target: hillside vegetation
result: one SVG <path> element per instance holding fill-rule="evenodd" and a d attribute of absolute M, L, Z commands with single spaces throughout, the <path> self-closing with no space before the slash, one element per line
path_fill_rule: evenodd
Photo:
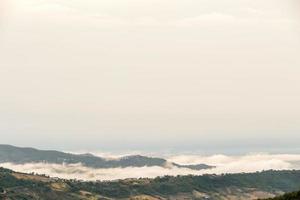
<path fill-rule="evenodd" d="M 266 199 L 267 200 L 300 200 L 300 191 L 296 192 L 288 193 L 278 197 Z"/>
<path fill-rule="evenodd" d="M 286 192 L 297 191 L 300 187 L 300 171 L 267 171 L 259 173 L 242 174 L 214 175 L 194 176 L 160 177 L 153 179 L 130 179 L 115 181 L 99 182 L 85 182 L 74 180 L 55 179 L 43 176 L 29 174 L 17 173 L 10 170 L 1 168 L 0 171 L 0 199 L 14 200 L 25 199 L 29 200 L 46 199 L 52 200 L 61 199 L 70 199 L 74 200 L 85 199 L 130 199 L 143 200 L 174 199 L 231 199 L 248 199 L 267 198 L 277 196 Z"/>

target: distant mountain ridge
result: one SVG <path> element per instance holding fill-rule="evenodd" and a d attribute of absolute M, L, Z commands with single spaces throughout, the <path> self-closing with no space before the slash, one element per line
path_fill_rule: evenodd
<path fill-rule="evenodd" d="M 112 168 L 139 167 L 151 167 L 155 166 L 164 167 L 172 165 L 176 167 L 182 168 L 186 168 L 196 170 L 209 169 L 214 167 L 205 164 L 189 165 L 181 165 L 173 162 L 169 162 L 165 159 L 161 158 L 149 157 L 139 155 L 135 155 L 123 157 L 119 159 L 111 160 L 89 154 L 74 154 L 51 150 L 40 150 L 32 148 L 22 147 L 17 147 L 10 145 L 0 145 L 0 163 L 4 163 L 8 162 L 17 164 L 34 163 L 38 163 L 42 162 L 54 164 L 74 164 L 81 163 L 83 166 L 95 168 Z"/>

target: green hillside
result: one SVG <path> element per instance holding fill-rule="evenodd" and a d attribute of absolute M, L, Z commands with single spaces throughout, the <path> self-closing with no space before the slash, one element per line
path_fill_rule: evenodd
<path fill-rule="evenodd" d="M 0 168 L 0 199 L 15 200 L 23 199 L 30 200 L 47 199 L 51 200 L 62 199 L 70 199 L 74 200 L 85 199 L 134 199 L 138 200 L 175 199 L 218 199 L 253 199 L 274 197 L 284 193 L 298 190 L 300 187 L 300 171 L 267 171 L 259 173 L 240 174 L 214 175 L 194 176 L 160 177 L 153 179 L 129 179 L 116 181 L 96 182 L 85 182 L 74 180 L 55 179 L 43 176 L 29 174 L 17 173 L 7 169 Z"/>
<path fill-rule="evenodd" d="M 288 193 L 278 197 L 266 199 L 267 200 L 300 200 L 300 191 L 296 192 Z"/>

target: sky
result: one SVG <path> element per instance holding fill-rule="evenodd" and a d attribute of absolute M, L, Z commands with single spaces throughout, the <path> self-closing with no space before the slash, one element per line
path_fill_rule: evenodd
<path fill-rule="evenodd" d="M 300 18 L 299 14 L 300 4 L 297 0 L 133 0 L 3 0 L 0 4 L 0 129 L 1 143 L 36 147 L 45 149 L 122 151 L 129 150 L 162 151 L 196 151 L 204 153 L 278 152 L 300 152 L 299 144 L 300 134 Z"/>

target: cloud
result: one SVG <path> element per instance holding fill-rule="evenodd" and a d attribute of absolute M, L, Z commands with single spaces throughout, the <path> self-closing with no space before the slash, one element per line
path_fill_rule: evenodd
<path fill-rule="evenodd" d="M 183 169 L 175 167 L 165 167 L 167 168 L 159 167 L 136 167 L 118 168 L 100 169 L 96 169 L 85 167 L 80 164 L 74 164 L 70 165 L 66 164 L 62 165 L 57 164 L 35 163 L 31 163 L 20 165 L 9 163 L 2 163 L 1 166 L 7 168 L 20 172 L 30 173 L 33 172 L 40 174 L 44 174 L 48 175 L 52 177 L 56 177 L 68 179 L 76 179 L 93 181 L 98 180 L 112 180 L 130 178 L 135 178 L 146 177 L 153 178 L 158 176 L 169 175 L 182 175 L 195 174 L 198 172 L 193 170 L 187 169 Z"/>
<path fill-rule="evenodd" d="M 95 181 L 96 180 L 112 180 L 130 178 L 137 178 L 144 177 L 153 178 L 159 176 L 170 175 L 174 176 L 179 175 L 191 175 L 213 174 L 249 172 L 253 172 L 272 169 L 275 170 L 283 170 L 300 169 L 300 155 L 280 154 L 276 155 L 266 154 L 251 154 L 253 155 L 235 156 L 218 155 L 208 156 L 186 155 L 173 156 L 168 159 L 168 161 L 176 162 L 182 164 L 195 164 L 204 163 L 217 166 L 216 168 L 205 170 L 200 170 L 200 171 L 183 168 L 179 168 L 174 166 L 162 167 L 135 167 L 119 168 L 97 169 L 86 167 L 80 164 L 65 164 L 61 165 L 57 164 L 41 163 L 29 163 L 21 165 L 22 164 L 2 163 L 0 166 L 20 172 L 30 173 L 33 172 L 40 174 L 45 174 L 54 177 Z"/>
<path fill-rule="evenodd" d="M 248 155 L 240 156 L 236 156 L 216 155 L 204 157 L 195 155 L 185 155 L 170 157 L 169 161 L 180 163 L 190 164 L 203 163 L 216 166 L 216 168 L 211 170 L 206 170 L 206 173 L 214 173 L 218 174 L 223 173 L 228 173 L 253 172 L 272 169 L 274 170 L 295 169 L 299 169 L 300 165 L 299 164 L 300 159 L 300 155 L 284 154 L 273 155 L 271 154 L 250 154 Z"/>
<path fill-rule="evenodd" d="M 251 161 L 253 162 L 271 160 L 278 160 L 288 162 L 300 161 L 300 155 L 296 154 L 271 154 L 262 153 L 258 154 L 250 154 L 239 156 L 230 156 L 219 154 L 210 156 L 188 155 L 182 155 L 172 156 L 167 159 L 170 161 L 175 162 L 181 164 L 191 164 L 204 163 L 212 165 L 222 165 L 240 161 L 246 162 Z"/>

